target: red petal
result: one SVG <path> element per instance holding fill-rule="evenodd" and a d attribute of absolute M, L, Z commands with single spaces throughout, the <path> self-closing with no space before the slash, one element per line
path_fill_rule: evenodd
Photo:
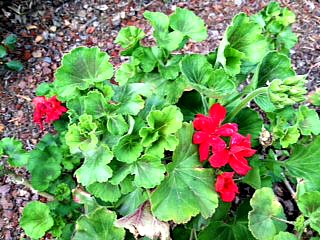
<path fill-rule="evenodd" d="M 238 131 L 238 125 L 234 123 L 228 123 L 223 125 L 216 131 L 217 136 L 218 135 L 223 136 L 231 136 Z"/>
<path fill-rule="evenodd" d="M 195 144 L 199 144 L 203 142 L 208 140 L 208 134 L 203 132 L 196 132 L 195 134 L 194 132 L 193 139 L 193 143 Z"/>
<path fill-rule="evenodd" d="M 196 130 L 205 130 L 208 126 L 207 119 L 208 117 L 204 115 L 200 114 L 197 114 L 196 117 L 193 122 L 193 125 Z"/>
<path fill-rule="evenodd" d="M 200 144 L 199 149 L 200 161 L 202 162 L 206 160 L 208 158 L 209 154 L 209 150 L 210 146 L 208 142 L 204 142 Z"/>
<path fill-rule="evenodd" d="M 224 202 L 230 202 L 234 200 L 237 192 L 238 194 L 239 192 L 239 191 L 237 186 L 233 180 L 232 178 L 234 174 L 234 172 L 225 172 L 217 177 L 217 180 L 215 186 L 216 191 L 219 192 L 221 197 Z"/>
<path fill-rule="evenodd" d="M 209 112 L 210 117 L 214 117 L 214 118 L 218 119 L 220 124 L 222 123 L 226 116 L 226 109 L 218 103 L 214 104 L 213 104 L 210 109 Z"/>
<path fill-rule="evenodd" d="M 240 156 L 237 156 L 233 154 L 229 158 L 229 163 L 232 169 L 236 172 L 241 175 L 245 175 L 249 172 L 248 171 L 252 169 L 248 164 L 248 161 L 244 158 Z"/>
<path fill-rule="evenodd" d="M 39 97 L 35 97 L 33 100 L 33 104 L 37 105 L 40 104 L 44 104 L 46 102 L 46 98 L 43 96 L 37 96 Z"/>
<path fill-rule="evenodd" d="M 210 142 L 210 146 L 212 147 L 212 151 L 215 152 L 221 151 L 225 149 L 226 147 L 226 143 L 219 137 L 213 137 L 209 140 Z"/>
<path fill-rule="evenodd" d="M 220 194 L 222 201 L 227 202 L 231 202 L 235 199 L 236 195 L 236 193 L 234 192 L 221 192 Z"/>
<path fill-rule="evenodd" d="M 214 168 L 219 168 L 226 165 L 228 161 L 229 155 L 229 153 L 226 149 L 221 151 L 215 152 L 213 154 L 209 159 L 209 161 L 210 165 Z"/>

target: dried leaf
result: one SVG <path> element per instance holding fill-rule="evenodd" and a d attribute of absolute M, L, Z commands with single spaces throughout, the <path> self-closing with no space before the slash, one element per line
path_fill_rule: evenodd
<path fill-rule="evenodd" d="M 121 227 L 127 228 L 136 238 L 139 236 L 145 236 L 151 239 L 170 240 L 169 224 L 165 222 L 160 221 L 153 216 L 150 210 L 150 202 L 146 202 L 140 206 L 134 214 L 124 217 L 116 221 L 116 226 Z"/>

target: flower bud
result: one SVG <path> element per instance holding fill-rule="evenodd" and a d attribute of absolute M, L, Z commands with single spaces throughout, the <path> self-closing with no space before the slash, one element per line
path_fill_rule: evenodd
<path fill-rule="evenodd" d="M 287 85 L 288 86 L 293 86 L 298 84 L 303 83 L 303 85 L 305 84 L 305 80 L 306 76 L 304 75 L 295 75 L 297 76 L 292 76 L 287 78 L 283 80 L 283 84 Z"/>

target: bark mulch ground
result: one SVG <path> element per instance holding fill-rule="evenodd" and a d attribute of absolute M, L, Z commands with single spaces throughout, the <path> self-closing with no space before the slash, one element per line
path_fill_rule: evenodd
<path fill-rule="evenodd" d="M 174 1 L 148 0 L 135 1 L 129 0 L 122 1 L 118 0 L 74 0 L 70 1 L 56 0 L 5 0 L 0 2 L 0 40 L 12 32 L 18 36 L 18 45 L 16 50 L 9 55 L 14 59 L 20 59 L 25 66 L 24 70 L 18 73 L 3 70 L 0 65 L 0 137 L 15 137 L 23 140 L 27 149 L 32 149 L 39 140 L 46 132 L 41 132 L 32 120 L 33 116 L 32 98 L 34 97 L 36 86 L 42 82 L 50 82 L 54 80 L 54 72 L 60 64 L 61 56 L 77 46 L 97 46 L 111 54 L 114 65 L 118 65 L 122 60 L 119 56 L 120 47 L 113 43 L 120 28 L 129 25 L 133 25 L 143 28 L 149 34 L 151 29 L 142 16 L 144 10 L 155 11 L 161 11 L 168 14 L 172 13 L 176 7 L 185 7 L 193 11 L 199 16 L 203 18 L 208 26 L 209 37 L 204 43 L 188 44 L 186 51 L 191 52 L 206 53 L 212 51 L 219 43 L 227 26 L 235 14 L 241 11 L 249 14 L 253 14 L 262 9 L 269 1 L 240 0 L 227 0 L 223 1 L 205 0 Z M 288 1 L 282 0 L 281 4 L 288 7 L 297 14 L 297 22 L 294 26 L 294 31 L 298 34 L 299 42 L 292 53 L 293 63 L 298 74 L 309 74 L 308 88 L 310 92 L 320 87 L 320 3 L 316 1 L 299 0 L 295 1 Z M 39 199 L 38 195 L 23 185 L 12 181 L 9 177 L 0 176 L 0 239 L 21 239 L 26 237 L 18 224 L 23 207 L 30 201 Z M 19 175 L 28 177 L 27 171 L 23 169 L 15 171 Z"/>

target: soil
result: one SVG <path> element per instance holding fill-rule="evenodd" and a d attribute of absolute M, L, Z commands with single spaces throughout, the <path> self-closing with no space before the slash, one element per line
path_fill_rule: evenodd
<path fill-rule="evenodd" d="M 204 42 L 195 44 L 191 43 L 186 47 L 186 52 L 208 53 L 217 47 L 227 26 L 235 14 L 242 12 L 253 14 L 262 9 L 270 1 L 238 0 L 227 0 L 223 1 L 205 0 L 174 1 L 146 0 L 113 0 L 50 0 L 5 0 L 0 2 L 0 40 L 12 32 L 18 36 L 18 42 L 17 49 L 8 55 L 13 59 L 20 59 L 24 65 L 24 70 L 18 73 L 4 70 L 0 65 L 0 137 L 15 137 L 24 141 L 26 149 L 31 149 L 47 131 L 42 131 L 32 122 L 33 114 L 32 100 L 35 95 L 35 88 L 42 82 L 52 82 L 54 78 L 54 71 L 59 67 L 61 58 L 63 54 L 78 46 L 98 46 L 112 56 L 113 63 L 117 66 L 123 60 L 119 56 L 120 47 L 113 43 L 121 27 L 134 25 L 144 29 L 150 37 L 151 28 L 142 17 L 144 10 L 159 11 L 169 14 L 173 12 L 176 7 L 185 7 L 193 11 L 199 16 L 203 18 L 208 26 L 209 38 Z M 281 0 L 282 6 L 286 6 L 295 12 L 297 16 L 297 21 L 294 25 L 294 31 L 298 34 L 299 42 L 292 52 L 293 65 L 298 74 L 308 74 L 308 88 L 310 92 L 320 87 L 320 3 L 316 1 L 299 0 L 295 1 Z M 38 195 L 22 185 L 5 176 L 0 177 L 0 239 L 21 239 L 26 237 L 18 224 L 22 209 L 28 201 L 40 199 Z M 18 175 L 28 177 L 27 172 L 23 169 L 15 170 Z"/>

